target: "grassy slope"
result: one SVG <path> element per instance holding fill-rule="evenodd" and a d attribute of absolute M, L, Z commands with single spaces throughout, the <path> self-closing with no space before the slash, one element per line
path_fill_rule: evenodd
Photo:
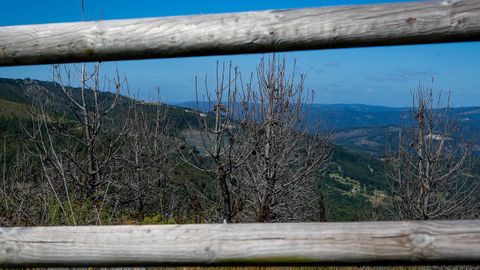
<path fill-rule="evenodd" d="M 0 99 L 0 118 L 5 119 L 11 119 L 15 118 L 20 119 L 25 119 L 29 118 L 29 110 L 30 112 L 29 106 L 21 103 L 16 102 L 3 99 Z"/>

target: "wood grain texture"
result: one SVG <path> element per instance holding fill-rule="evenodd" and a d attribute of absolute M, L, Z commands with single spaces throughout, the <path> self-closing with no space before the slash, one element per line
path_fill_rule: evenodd
<path fill-rule="evenodd" d="M 443 0 L 442 1 L 334 7 L 207 15 L 87 22 L 0 27 L 0 66 L 95 61 L 193 56 L 248 53 L 352 47 L 471 41 L 480 40 L 480 0 Z"/>
<path fill-rule="evenodd" d="M 103 226 L 7 228 L 0 228 L 0 267 L 64 266 L 117 266 L 156 265 L 160 266 L 173 265 L 279 265 L 312 264 L 324 265 L 339 264 L 347 265 L 370 264 L 440 264 L 459 263 L 476 264 L 480 263 L 480 219 L 469 221 L 399 222 L 337 223 L 247 224 L 179 225 L 135 226 Z"/>

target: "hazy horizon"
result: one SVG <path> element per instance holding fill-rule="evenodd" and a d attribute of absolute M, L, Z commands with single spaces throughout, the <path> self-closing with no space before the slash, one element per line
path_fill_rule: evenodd
<path fill-rule="evenodd" d="M 312 105 L 329 106 L 339 106 L 343 105 L 356 106 L 362 106 L 381 107 L 399 109 L 404 109 L 412 107 L 412 100 L 410 96 L 409 103 L 405 105 L 395 106 L 397 105 L 375 104 L 366 103 L 350 102 L 315 102 L 311 103 Z M 197 102 L 195 98 L 182 100 L 169 100 L 165 98 L 161 95 L 160 101 L 167 104 L 177 106 L 181 106 L 182 104 L 193 103 Z M 129 96 L 124 93 L 121 94 L 129 97 L 146 102 L 155 102 L 158 100 L 152 90 L 151 96 L 137 96 L 134 94 Z M 22 78 L 0 77 L 0 79 L 5 79 L 22 80 L 29 79 L 41 81 L 46 81 L 51 82 L 52 80 L 27 77 Z M 450 107 L 455 108 L 466 108 L 471 107 L 475 108 L 480 107 L 480 103 L 475 104 L 471 105 L 459 105 L 452 102 Z M 204 99 L 200 98 L 200 102 L 208 102 Z M 445 96 L 445 91 L 441 94 Z M 439 93 L 439 90 L 433 93 Z M 410 91 L 408 94 L 410 95 Z"/>

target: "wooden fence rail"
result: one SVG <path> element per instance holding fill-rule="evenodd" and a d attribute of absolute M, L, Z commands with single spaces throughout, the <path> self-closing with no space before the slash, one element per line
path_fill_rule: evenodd
<path fill-rule="evenodd" d="M 139 226 L 96 226 L 60 227 L 0 228 L 0 267 L 65 266 L 104 266 L 195 265 L 199 266 L 216 265 L 293 265 L 316 264 L 322 265 L 389 264 L 480 264 L 480 220 L 461 221 L 401 222 L 331 223 L 255 224 L 167 225 Z"/>
<path fill-rule="evenodd" d="M 480 41 L 480 0 L 443 0 L 441 1 L 334 7 L 207 15 L 70 23 L 0 27 L 0 66 L 75 62 L 177 57 L 190 56 L 232 54 L 315 49 L 412 44 L 466 41 Z"/>

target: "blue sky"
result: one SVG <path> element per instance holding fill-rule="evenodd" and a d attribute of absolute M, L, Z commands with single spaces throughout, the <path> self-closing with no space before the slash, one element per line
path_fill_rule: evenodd
<path fill-rule="evenodd" d="M 282 53 L 291 64 L 295 59 L 299 71 L 307 74 L 306 86 L 315 91 L 315 103 L 357 103 L 392 106 L 410 106 L 410 91 L 420 83 L 431 85 L 437 90 L 452 91 L 454 105 L 459 106 L 480 105 L 480 42 L 444 44 L 344 49 Z M 216 61 L 231 61 L 245 73 L 253 71 L 261 56 L 257 54 L 246 55 L 127 61 L 103 64 L 103 69 L 107 74 L 112 72 L 117 64 L 122 73 L 127 75 L 132 88 L 140 93 L 141 97 L 147 99 L 155 94 L 155 86 L 160 86 L 163 99 L 173 102 L 194 100 L 194 76 L 202 77 L 209 73 L 212 79 Z M 288 8 L 319 7 L 317 6 L 394 2 L 382 0 L 324 0 L 320 1 L 294 0 L 263 1 L 253 0 L 232 1 L 194 0 L 177 1 L 149 0 L 86 0 L 86 20 L 113 19 L 200 14 Z M 27 24 L 80 21 L 82 17 L 81 12 L 81 0 L 3 0 L 0 12 L 0 26 Z M 51 79 L 51 67 L 46 65 L 17 67 L 0 67 L 0 77 L 23 78 L 32 78 L 46 80 Z"/>

